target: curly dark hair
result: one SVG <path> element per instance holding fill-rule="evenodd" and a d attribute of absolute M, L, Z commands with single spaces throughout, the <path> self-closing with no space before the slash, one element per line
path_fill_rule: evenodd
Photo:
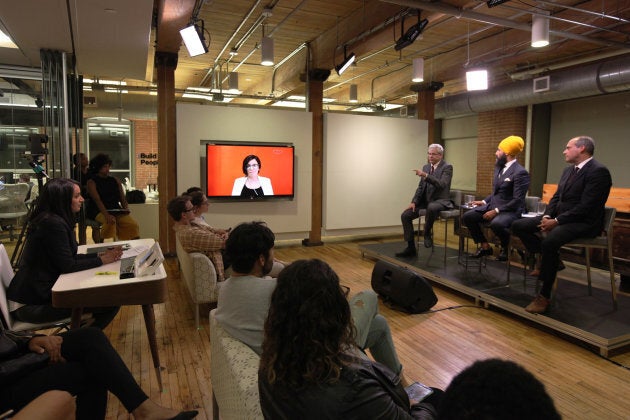
<path fill-rule="evenodd" d="M 465 369 L 454 378 L 446 390 L 440 403 L 438 419 L 443 420 L 496 420 L 503 419 L 520 420 L 531 419 L 560 420 L 561 416 L 557 412 L 552 399 L 547 393 L 543 384 L 532 374 L 521 366 L 511 361 L 498 359 L 488 359 L 476 362 Z"/>
<path fill-rule="evenodd" d="M 75 215 L 72 210 L 72 201 L 75 189 L 74 186 L 79 184 L 75 181 L 71 179 L 61 178 L 54 178 L 45 183 L 37 199 L 37 204 L 30 217 L 30 221 L 34 225 L 44 222 L 51 213 L 61 217 L 71 228 L 76 224 Z"/>
<path fill-rule="evenodd" d="M 295 261 L 279 273 L 276 288 L 272 295 L 269 312 L 264 328 L 264 337 L 260 367 L 260 374 L 265 376 L 271 385 L 280 389 L 293 390 L 313 384 L 333 383 L 339 380 L 342 368 L 355 359 L 347 350 L 355 346 L 355 329 L 352 322 L 350 307 L 340 286 L 338 276 L 327 263 L 317 259 Z"/>
<path fill-rule="evenodd" d="M 262 255 L 268 260 L 271 248 L 273 248 L 275 241 L 275 235 L 267 226 L 265 222 L 255 221 L 256 222 L 241 223 L 231 231 L 225 244 L 225 255 L 231 262 L 232 269 L 239 273 L 247 273 L 251 272 L 257 259 Z"/>
<path fill-rule="evenodd" d="M 112 165 L 112 159 L 107 154 L 99 153 L 90 160 L 89 165 L 89 171 L 93 174 L 97 174 L 104 165 Z"/>
<path fill-rule="evenodd" d="M 167 211 L 172 218 L 176 221 L 180 221 L 181 219 L 182 213 L 186 211 L 186 203 L 191 200 L 190 196 L 186 195 L 182 195 L 171 199 L 167 205 Z"/>
<path fill-rule="evenodd" d="M 259 157 L 255 155 L 249 155 L 243 159 L 242 170 L 245 175 L 247 175 L 247 166 L 249 162 L 250 161 L 255 159 L 258 164 L 259 171 L 262 167 L 261 161 Z"/>
<path fill-rule="evenodd" d="M 191 203 L 196 207 L 202 205 L 206 196 L 205 195 L 202 191 L 193 191 L 191 192 L 187 192 L 185 195 L 189 196 L 190 198 Z"/>

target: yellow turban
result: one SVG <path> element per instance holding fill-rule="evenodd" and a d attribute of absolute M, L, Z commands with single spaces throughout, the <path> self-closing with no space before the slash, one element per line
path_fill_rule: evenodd
<path fill-rule="evenodd" d="M 500 142 L 498 148 L 506 154 L 508 155 L 515 156 L 519 154 L 523 150 L 524 146 L 524 142 L 522 138 L 518 136 L 508 136 Z"/>

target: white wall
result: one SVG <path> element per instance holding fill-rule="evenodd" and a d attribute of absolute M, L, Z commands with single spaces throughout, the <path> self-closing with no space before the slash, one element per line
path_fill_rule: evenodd
<path fill-rule="evenodd" d="M 302 111 L 275 110 L 177 103 L 177 189 L 179 193 L 184 192 L 188 187 L 201 185 L 200 157 L 206 153 L 200 142 L 205 140 L 251 141 L 293 143 L 295 147 L 295 196 L 293 201 L 238 202 L 219 202 L 211 203 L 206 217 L 211 225 L 218 227 L 234 226 L 243 221 L 264 220 L 276 234 L 284 234 L 284 238 L 304 238 L 304 232 L 310 231 L 311 209 L 311 180 L 312 166 L 311 153 L 312 114 Z"/>
<path fill-rule="evenodd" d="M 324 217 L 323 222 L 326 234 L 334 234 L 333 230 L 344 230 L 371 227 L 391 227 L 390 231 L 402 231 L 400 227 L 400 214 L 409 203 L 417 187 L 419 179 L 412 170 L 425 164 L 427 160 L 426 150 L 427 144 L 427 121 L 421 120 L 339 114 L 325 114 L 324 179 Z"/>
<path fill-rule="evenodd" d="M 419 120 L 337 114 L 324 114 L 324 194 L 323 235 L 331 235 L 402 232 L 400 225 L 400 213 L 409 203 L 418 184 L 418 178 L 411 170 L 426 163 L 427 122 Z M 201 143 L 205 140 L 280 142 L 294 143 L 296 159 L 295 170 L 296 187 L 294 201 L 211 203 L 207 218 L 213 226 L 222 227 L 233 226 L 244 221 L 265 220 L 280 239 L 302 239 L 308 237 L 311 227 L 312 145 L 312 115 L 304 111 L 276 110 L 177 103 L 177 190 L 181 193 L 189 187 L 201 185 L 200 157 L 205 153 Z"/>

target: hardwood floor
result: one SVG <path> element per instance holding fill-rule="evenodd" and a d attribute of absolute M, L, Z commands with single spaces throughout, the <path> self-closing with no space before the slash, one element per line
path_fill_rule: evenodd
<path fill-rule="evenodd" d="M 546 386 L 562 416 L 567 419 L 628 419 L 630 411 L 630 352 L 614 354 L 608 360 L 599 356 L 596 349 L 591 349 L 548 332 L 523 320 L 498 311 L 476 307 L 470 298 L 433 286 L 439 300 L 431 312 L 414 315 L 403 314 L 381 305 L 380 311 L 389 321 L 398 353 L 408 379 L 417 380 L 432 386 L 444 388 L 457 373 L 476 360 L 494 357 L 509 359 L 521 364 L 537 376 Z M 152 364 L 140 306 L 123 307 L 116 319 L 105 331 L 146 393 L 155 401 L 163 405 L 184 409 L 198 409 L 202 420 L 212 418 L 209 359 L 210 353 L 207 314 L 211 306 L 202 306 L 201 328 L 194 328 L 194 317 L 188 292 L 179 277 L 176 258 L 167 258 L 169 300 L 164 304 L 156 305 L 157 336 L 165 391 L 160 393 Z M 307 258 L 319 258 L 326 261 L 337 271 L 343 283 L 351 288 L 351 294 L 369 288 L 373 261 L 362 258 L 357 246 L 361 243 L 377 242 L 373 241 L 328 242 L 322 247 L 280 246 L 276 247 L 276 257 L 286 261 Z M 109 397 L 107 419 L 127 419 L 129 415 L 114 396 Z"/>

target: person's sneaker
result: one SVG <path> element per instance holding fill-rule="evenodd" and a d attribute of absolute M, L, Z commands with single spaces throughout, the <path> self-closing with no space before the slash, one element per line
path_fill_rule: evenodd
<path fill-rule="evenodd" d="M 431 248 L 433 245 L 433 241 L 431 236 L 425 236 L 424 239 L 424 244 L 425 248 Z"/>
<path fill-rule="evenodd" d="M 409 257 L 416 256 L 417 254 L 417 252 L 415 248 L 413 248 L 407 247 L 406 249 L 401 252 L 396 253 L 395 256 L 398 257 Z"/>
<path fill-rule="evenodd" d="M 530 313 L 540 314 L 545 312 L 550 304 L 550 300 L 541 295 L 537 295 L 535 299 L 531 303 L 525 307 L 525 310 Z"/>

